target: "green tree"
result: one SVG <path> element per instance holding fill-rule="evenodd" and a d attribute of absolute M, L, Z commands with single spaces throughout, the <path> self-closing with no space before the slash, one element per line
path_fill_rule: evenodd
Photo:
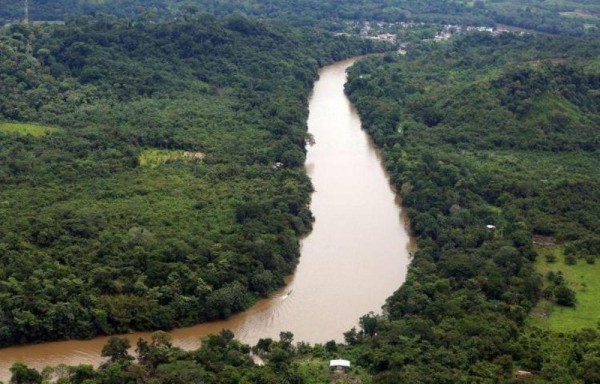
<path fill-rule="evenodd" d="M 11 375 L 10 384 L 41 384 L 43 379 L 42 375 L 35 369 L 29 368 L 25 365 L 21 363 L 14 363 L 10 369 Z"/>
<path fill-rule="evenodd" d="M 554 294 L 557 304 L 563 306 L 574 307 L 576 304 L 576 296 L 575 292 L 571 289 L 563 285 L 560 285 L 555 288 Z"/>
<path fill-rule="evenodd" d="M 110 336 L 107 342 L 102 349 L 101 356 L 105 357 L 109 357 L 111 362 L 126 362 L 135 359 L 129 355 L 128 351 L 131 347 L 129 340 L 125 338 L 114 336 Z"/>

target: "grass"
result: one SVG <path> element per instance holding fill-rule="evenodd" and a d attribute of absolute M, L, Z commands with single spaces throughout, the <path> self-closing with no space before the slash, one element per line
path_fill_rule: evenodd
<path fill-rule="evenodd" d="M 541 300 L 531 314 L 532 324 L 558 332 L 565 332 L 587 328 L 597 329 L 600 321 L 600 278 L 600 263 L 588 264 L 583 259 L 578 259 L 575 265 L 565 265 L 562 245 L 555 247 L 537 247 L 539 257 L 535 264 L 536 270 L 544 276 L 551 271 L 557 272 L 561 271 L 565 278 L 567 285 L 576 292 L 577 304 L 575 308 L 562 307 L 545 300 Z M 554 254 L 556 262 L 552 263 L 546 262 L 546 256 L 550 254 Z"/>
<path fill-rule="evenodd" d="M 200 152 L 191 152 L 179 150 L 170 150 L 148 149 L 142 152 L 138 158 L 140 166 L 154 168 L 171 161 L 198 161 L 204 159 L 204 154 Z"/>
<path fill-rule="evenodd" d="M 36 137 L 40 137 L 58 131 L 59 129 L 55 127 L 46 126 L 37 124 L 25 123 L 0 123 L 0 133 L 8 134 L 23 135 L 28 135 Z"/>
<path fill-rule="evenodd" d="M 479 150 L 477 151 L 464 151 L 459 154 L 461 159 L 468 162 L 470 166 L 483 172 L 489 172 L 496 173 L 501 172 L 524 179 L 546 183 L 555 182 L 562 179 L 575 180 L 595 180 L 595 176 L 600 168 L 600 155 L 578 152 L 550 153 L 542 151 L 496 150 Z"/>
<path fill-rule="evenodd" d="M 529 122 L 535 122 L 546 121 L 550 116 L 559 114 L 569 118 L 574 123 L 581 123 L 582 114 L 578 107 L 559 95 L 548 95 L 539 99 L 535 100 L 525 119 Z M 548 114 L 550 110 L 552 114 Z"/>
<path fill-rule="evenodd" d="M 592 14 L 584 12 L 578 11 L 572 11 L 570 12 L 559 12 L 560 15 L 566 17 L 576 17 L 590 19 L 597 19 L 598 17 Z"/>

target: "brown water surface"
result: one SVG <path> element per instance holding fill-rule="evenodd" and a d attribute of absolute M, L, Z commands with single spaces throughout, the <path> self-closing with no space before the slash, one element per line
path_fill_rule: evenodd
<path fill-rule="evenodd" d="M 357 325 L 359 317 L 371 311 L 379 312 L 385 300 L 403 283 L 409 261 L 411 239 L 401 218 L 401 211 L 383 168 L 379 154 L 361 127 L 358 115 L 344 94 L 345 71 L 355 60 L 349 60 L 323 68 L 310 100 L 309 130 L 317 142 L 309 148 L 306 167 L 316 190 L 312 197 L 311 209 L 316 219 L 312 233 L 302 241 L 302 255 L 295 275 L 290 278 L 287 286 L 267 299 L 259 302 L 247 311 L 222 321 L 171 331 L 174 344 L 187 349 L 198 348 L 201 337 L 227 328 L 233 330 L 238 338 L 253 345 L 261 337 L 278 337 L 280 331 L 292 331 L 296 339 L 316 343 L 343 339 L 342 333 Z M 10 367 L 16 360 L 39 369 L 64 363 L 69 365 L 102 363 L 100 352 L 106 341 L 105 336 L 91 340 L 58 342 L 0 349 L 0 380 L 8 381 Z M 149 332 L 127 335 L 133 346 L 139 337 L 149 337 Z"/>

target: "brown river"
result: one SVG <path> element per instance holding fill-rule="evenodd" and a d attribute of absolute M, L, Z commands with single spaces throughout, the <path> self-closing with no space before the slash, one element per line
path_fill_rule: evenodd
<path fill-rule="evenodd" d="M 334 339 L 342 342 L 344 332 L 357 325 L 359 317 L 371 311 L 380 312 L 385 300 L 403 283 L 409 262 L 409 253 L 412 243 L 395 194 L 389 184 L 379 153 L 361 127 L 357 113 L 342 91 L 346 79 L 345 70 L 353 63 L 352 59 L 323 68 L 310 98 L 308 127 L 316 142 L 308 151 L 306 168 L 316 190 L 312 197 L 311 209 L 316 219 L 312 233 L 302 241 L 301 259 L 295 274 L 289 278 L 287 286 L 248 310 L 223 321 L 170 331 L 174 344 L 186 349 L 198 348 L 201 337 L 218 332 L 224 328 L 233 330 L 237 338 L 254 345 L 261 337 L 277 338 L 281 331 L 291 331 L 297 341 L 320 343 Z M 63 363 L 70 365 L 102 363 L 100 352 L 106 341 L 105 336 L 91 340 L 56 342 L 0 349 L 0 379 L 8 383 L 10 366 L 17 360 L 38 369 Z M 148 337 L 150 333 L 134 333 L 127 336 L 134 346 L 139 337 Z"/>

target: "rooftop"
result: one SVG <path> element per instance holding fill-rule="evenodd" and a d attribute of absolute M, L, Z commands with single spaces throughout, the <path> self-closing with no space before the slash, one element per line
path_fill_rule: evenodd
<path fill-rule="evenodd" d="M 345 367 L 349 368 L 350 366 L 350 362 L 351 361 L 338 359 L 339 360 L 331 360 L 330 363 L 330 367 Z"/>

